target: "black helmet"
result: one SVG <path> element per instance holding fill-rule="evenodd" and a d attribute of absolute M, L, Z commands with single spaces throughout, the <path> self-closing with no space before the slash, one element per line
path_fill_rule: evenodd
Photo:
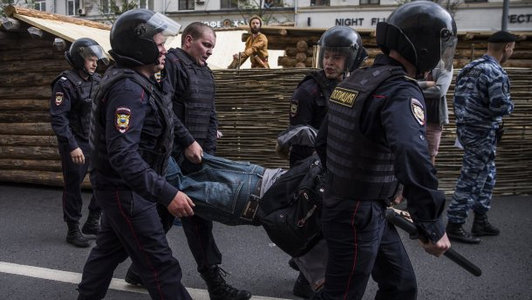
<path fill-rule="evenodd" d="M 125 12 L 116 20 L 111 29 L 110 36 L 110 41 L 112 49 L 110 53 L 118 63 L 130 67 L 157 63 L 159 52 L 158 47 L 154 41 L 153 36 L 158 33 L 162 33 L 166 36 L 176 36 L 179 31 L 180 25 L 174 21 L 163 15 L 146 9 L 133 9 Z"/>
<path fill-rule="evenodd" d="M 318 66 L 323 69 L 323 57 L 326 50 L 343 53 L 346 57 L 344 72 L 351 72 L 359 67 L 363 61 L 367 58 L 367 53 L 363 46 L 361 37 L 353 28 L 345 26 L 335 26 L 330 28 L 323 33 L 318 42 Z"/>
<path fill-rule="evenodd" d="M 65 51 L 65 57 L 67 61 L 74 69 L 84 71 L 87 75 L 92 75 L 85 67 L 85 60 L 92 57 L 96 57 L 100 61 L 107 65 L 108 63 L 108 59 L 102 47 L 95 41 L 89 38 L 79 38 L 73 42 L 71 46 L 68 51 Z"/>
<path fill-rule="evenodd" d="M 394 10 L 388 18 L 386 22 L 381 22 L 377 24 L 376 36 L 378 45 L 384 53 L 388 54 L 391 49 L 398 51 L 405 59 L 415 65 L 418 73 L 426 72 L 434 68 L 442 58 L 446 69 L 450 69 L 457 39 L 456 34 L 457 30 L 455 21 L 449 13 L 439 5 L 430 1 L 414 1 L 403 5 Z"/>

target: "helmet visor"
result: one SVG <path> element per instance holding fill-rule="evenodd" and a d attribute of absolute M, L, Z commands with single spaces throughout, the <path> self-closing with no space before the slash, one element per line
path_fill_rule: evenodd
<path fill-rule="evenodd" d="M 457 43 L 457 36 L 450 31 L 446 28 L 443 28 L 440 35 L 440 50 L 441 64 L 442 68 L 449 71 L 452 69 L 455 51 Z"/>
<path fill-rule="evenodd" d="M 181 25 L 175 21 L 160 13 L 154 13 L 146 23 L 146 28 L 145 32 L 140 36 L 144 37 L 151 38 L 158 33 L 162 33 L 165 37 L 169 37 L 178 35 Z"/>
<path fill-rule="evenodd" d="M 109 61 L 109 60 L 105 52 L 101 46 L 96 44 L 97 45 L 94 45 L 79 47 L 78 51 L 80 56 L 85 60 L 88 59 L 95 57 L 101 62 L 105 64 L 106 65 L 108 65 Z"/>
<path fill-rule="evenodd" d="M 157 12 L 158 13 L 153 14 L 147 22 L 139 25 L 137 29 L 141 32 L 140 37 L 144 39 L 151 40 L 156 33 L 161 33 L 165 36 L 167 45 L 178 35 L 181 25 L 175 21 L 162 14 Z"/>

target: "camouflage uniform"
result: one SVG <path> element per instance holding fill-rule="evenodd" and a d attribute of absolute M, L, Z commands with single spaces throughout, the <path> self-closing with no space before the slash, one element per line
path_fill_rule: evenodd
<path fill-rule="evenodd" d="M 506 72 L 494 58 L 487 54 L 465 66 L 457 76 L 454 101 L 454 110 L 456 118 L 457 136 L 464 149 L 463 163 L 460 176 L 457 182 L 455 192 L 448 210 L 449 222 L 463 224 L 471 208 L 477 213 L 484 214 L 489 210 L 493 188 L 495 184 L 495 173 L 496 133 L 502 122 L 502 117 L 509 114 L 513 111 L 514 105 L 510 98 L 510 83 Z"/>

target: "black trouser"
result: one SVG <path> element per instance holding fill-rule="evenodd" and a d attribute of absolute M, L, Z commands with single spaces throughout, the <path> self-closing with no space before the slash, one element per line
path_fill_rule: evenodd
<path fill-rule="evenodd" d="M 82 280 L 79 286 L 79 294 L 87 299 L 100 299 L 104 298 L 116 267 L 129 256 L 149 293 L 152 299 L 192 299 L 181 282 L 182 273 L 179 263 L 172 255 L 155 203 L 146 200 L 131 191 L 95 191 L 96 198 L 103 211 L 101 229 L 97 236 L 96 245 L 91 251 L 84 268 Z"/>
<path fill-rule="evenodd" d="M 182 225 L 188 242 L 189 247 L 197 263 L 197 269 L 200 273 L 210 266 L 221 264 L 222 256 L 215 242 L 212 231 L 213 227 L 213 222 L 194 215 L 195 216 L 181 218 Z"/>
<path fill-rule="evenodd" d="M 328 245 L 329 253 L 325 279 L 325 285 L 322 291 L 316 298 L 321 299 L 362 299 L 370 274 L 378 284 L 379 288 L 375 299 L 399 299 L 403 300 L 416 299 L 417 295 L 417 286 L 414 272 L 407 254 L 395 228 L 385 220 L 385 206 L 383 202 L 377 201 L 358 201 L 345 199 L 336 202 L 331 208 L 324 205 L 322 216 L 323 233 Z M 330 203 L 335 201 L 323 201 Z"/>
<path fill-rule="evenodd" d="M 78 144 L 82 151 L 85 157 L 85 164 L 81 165 L 75 164 L 72 160 L 70 153 L 69 146 L 64 143 L 60 143 L 58 148 L 61 157 L 64 186 L 62 201 L 63 213 L 64 221 L 68 223 L 78 223 L 81 218 L 82 214 L 81 214 L 83 202 L 81 192 L 81 185 L 85 176 L 86 176 L 90 160 L 90 148 L 88 142 L 77 139 Z M 100 210 L 95 202 L 94 196 L 92 196 L 89 205 L 89 211 L 99 212 Z"/>

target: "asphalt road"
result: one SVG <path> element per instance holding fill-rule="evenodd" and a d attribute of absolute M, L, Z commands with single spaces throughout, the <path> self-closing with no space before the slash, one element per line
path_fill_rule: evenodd
<path fill-rule="evenodd" d="M 10 184 L 0 184 L 0 299 L 77 299 L 76 286 L 85 261 L 90 250 L 73 247 L 65 242 L 66 226 L 62 220 L 61 201 L 61 189 Z M 532 196 L 513 196 L 494 199 L 489 221 L 500 227 L 502 234 L 497 237 L 487 237 L 478 245 L 453 244 L 453 248 L 479 266 L 483 272 L 482 277 L 474 277 L 446 258 L 430 257 L 416 243 L 403 234 L 403 240 L 408 251 L 418 279 L 419 299 L 443 300 L 454 299 L 532 299 L 532 249 L 529 244 L 532 239 Z M 298 272 L 291 270 L 287 263 L 289 257 L 274 245 L 260 227 L 245 226 L 231 227 L 216 223 L 215 234 L 219 247 L 224 256 L 222 267 L 231 274 L 226 278 L 233 286 L 250 290 L 256 299 L 279 298 L 296 299 L 290 291 Z M 168 234 L 170 244 L 183 269 L 183 283 L 188 287 L 196 300 L 208 299 L 204 283 L 196 271 L 196 267 L 181 228 L 175 226 Z M 122 281 L 130 261 L 126 261 L 116 269 L 113 282 L 106 299 L 150 299 L 143 289 L 132 288 Z M 364 299 L 374 299 L 376 284 L 370 281 Z M 89 199 L 89 194 L 85 193 L 85 199 Z"/>

